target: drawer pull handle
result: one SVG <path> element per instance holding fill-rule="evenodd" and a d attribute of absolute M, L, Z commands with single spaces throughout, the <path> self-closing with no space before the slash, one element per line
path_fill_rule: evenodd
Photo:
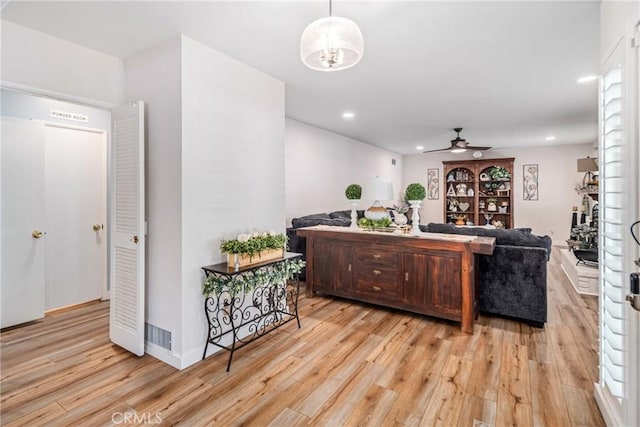
<path fill-rule="evenodd" d="M 351 272 L 352 270 L 352 265 L 350 264 L 348 264 L 348 271 Z"/>
<path fill-rule="evenodd" d="M 373 274 L 376 275 L 376 276 L 381 274 L 381 271 L 379 270 L 373 270 Z"/>
<path fill-rule="evenodd" d="M 408 272 L 405 272 L 405 281 L 409 281 L 409 276 Z"/>
<path fill-rule="evenodd" d="M 375 254 L 374 253 L 373 258 L 377 260 L 381 258 L 381 255 L 379 254 Z"/>
<path fill-rule="evenodd" d="M 381 288 L 377 286 L 374 286 L 371 288 L 375 291 L 379 291 L 383 290 Z"/>

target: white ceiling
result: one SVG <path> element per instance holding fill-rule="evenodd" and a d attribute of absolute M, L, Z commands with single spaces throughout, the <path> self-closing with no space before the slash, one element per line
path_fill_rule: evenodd
<path fill-rule="evenodd" d="M 459 2 L 333 1 L 333 15 L 348 17 L 359 24 L 366 44 L 363 60 L 351 69 L 330 73 L 311 71 L 300 62 L 298 48 L 301 33 L 309 22 L 328 15 L 328 1 L 192 2 L 146 1 L 140 2 L 118 1 L 108 2 L 10 1 L 2 10 L 2 18 L 118 57 L 124 58 L 181 32 L 285 82 L 286 86 L 286 113 L 289 117 L 403 154 L 415 154 L 417 144 L 429 149 L 446 148 L 455 134 L 449 129 L 464 126 L 462 136 L 477 146 L 515 147 L 551 144 L 544 137 L 555 134 L 554 144 L 591 143 L 597 140 L 597 83 L 576 84 L 577 77 L 598 72 L 599 54 L 599 1 Z M 347 122 L 340 115 L 346 110 L 354 111 L 356 118 Z"/>

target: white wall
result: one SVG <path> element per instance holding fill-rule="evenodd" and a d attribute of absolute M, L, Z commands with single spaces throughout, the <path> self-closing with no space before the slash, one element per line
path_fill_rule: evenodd
<path fill-rule="evenodd" d="M 114 105 L 122 104 L 123 61 L 117 58 L 11 22 L 2 20 L 1 25 L 2 50 L 1 55 L 1 76 L 3 82 L 64 94 L 68 94 L 78 98 Z"/>
<path fill-rule="evenodd" d="M 148 224 L 147 247 L 147 322 L 172 332 L 172 353 L 148 346 L 151 354 L 176 367 L 183 368 L 200 360 L 206 336 L 206 320 L 203 313 L 202 276 L 201 267 L 223 261 L 218 248 L 222 239 L 233 238 L 242 232 L 274 230 L 284 233 L 284 83 L 272 78 L 185 36 L 178 36 L 125 60 L 125 93 L 128 99 L 141 99 L 147 102 L 147 212 Z"/>
<path fill-rule="evenodd" d="M 628 26 L 634 24 L 640 20 L 640 1 L 636 0 L 631 1 L 625 0 L 604 0 L 601 2 L 600 27 L 600 45 L 601 63 L 604 63 L 615 47 L 622 39 Z"/>
<path fill-rule="evenodd" d="M 182 269 L 183 364 L 187 365 L 201 359 L 207 323 L 202 312 L 203 300 L 201 285 L 203 278 L 200 267 L 223 261 L 219 248 L 221 240 L 234 238 L 240 233 L 272 230 L 284 233 L 285 217 L 284 126 L 284 84 L 279 81 L 198 42 L 183 36 L 182 41 Z"/>
<path fill-rule="evenodd" d="M 178 359 L 181 352 L 181 318 L 180 307 L 182 280 L 181 272 L 182 236 L 181 190 L 182 186 L 181 149 L 181 39 L 177 36 L 165 42 L 132 56 L 125 61 L 125 97 L 129 100 L 143 100 L 146 104 L 146 124 L 147 130 L 146 153 L 146 213 L 148 224 L 146 247 L 147 255 L 146 322 L 172 332 L 174 357 Z M 176 360 L 155 354 L 166 362 L 176 366 Z"/>
<path fill-rule="evenodd" d="M 392 180 L 396 202 L 400 197 L 402 189 L 402 172 L 403 164 L 401 155 L 328 131 L 291 119 L 286 119 L 285 159 L 286 173 L 285 177 L 286 187 L 286 220 L 289 225 L 291 219 L 309 214 L 352 209 L 343 193 L 349 184 L 356 183 L 365 186 L 369 180 L 377 176 Z M 373 202 L 364 200 L 358 209 L 366 209 Z M 392 159 L 396 159 L 396 166 L 392 165 Z M 391 205 L 391 202 L 384 202 L 385 205 Z"/>
<path fill-rule="evenodd" d="M 562 244 L 570 235 L 572 206 L 581 206 L 582 196 L 575 193 L 575 185 L 582 182 L 584 174 L 576 172 L 576 159 L 594 155 L 593 144 L 576 144 L 574 145 L 550 146 L 531 148 L 493 149 L 484 153 L 483 159 L 510 157 L 514 157 L 513 195 L 514 203 L 514 227 L 531 227 L 534 234 L 551 236 L 555 244 Z M 427 168 L 438 168 L 440 176 L 440 200 L 425 200 L 421 212 L 421 223 L 426 224 L 430 222 L 443 223 L 443 202 L 446 198 L 442 175 L 443 167 L 442 160 L 462 160 L 470 158 L 469 154 L 436 153 L 407 156 L 404 159 L 403 184 L 418 181 L 426 185 Z M 522 181 L 524 164 L 539 164 L 539 201 L 524 201 Z"/>

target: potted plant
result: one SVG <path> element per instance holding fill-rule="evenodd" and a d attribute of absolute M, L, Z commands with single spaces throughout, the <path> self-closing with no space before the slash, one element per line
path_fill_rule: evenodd
<path fill-rule="evenodd" d="M 408 220 L 405 214 L 409 211 L 409 207 L 405 201 L 402 201 L 398 204 L 393 204 L 394 217 L 394 221 L 396 225 L 402 226 L 407 224 Z"/>
<path fill-rule="evenodd" d="M 498 166 L 494 166 L 489 172 L 489 174 L 493 180 L 508 180 L 512 177 L 511 176 L 510 172 L 505 168 Z"/>
<path fill-rule="evenodd" d="M 422 202 L 426 196 L 426 189 L 422 184 L 418 183 L 412 183 L 407 186 L 405 193 L 405 197 L 409 204 L 410 204 L 413 211 L 412 216 L 412 225 L 411 234 L 417 234 L 420 232 L 419 227 L 419 216 L 418 212 L 420 208 Z"/>
<path fill-rule="evenodd" d="M 346 198 L 350 201 L 351 207 L 351 228 L 357 228 L 357 213 L 356 209 L 358 204 L 358 202 L 361 198 L 362 192 L 362 187 L 357 184 L 351 184 L 346 187 L 345 194 Z"/>
<path fill-rule="evenodd" d="M 487 211 L 492 212 L 494 212 L 498 210 L 497 205 L 497 199 L 493 198 L 490 198 L 486 200 L 487 204 Z"/>
<path fill-rule="evenodd" d="M 287 241 L 287 237 L 281 233 L 279 234 L 272 231 L 267 232 L 247 234 L 239 234 L 236 239 L 228 240 L 223 240 L 220 245 L 221 252 L 227 254 L 227 262 L 229 266 L 239 267 L 269 260 L 280 258 L 283 256 Z"/>

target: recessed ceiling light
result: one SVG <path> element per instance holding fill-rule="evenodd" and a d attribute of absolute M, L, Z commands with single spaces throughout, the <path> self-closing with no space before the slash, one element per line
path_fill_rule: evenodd
<path fill-rule="evenodd" d="M 594 81 L 597 79 L 597 75 L 588 75 L 582 77 L 577 80 L 578 83 L 586 83 Z"/>
<path fill-rule="evenodd" d="M 416 150 L 423 150 L 424 148 L 424 146 L 416 146 Z"/>
<path fill-rule="evenodd" d="M 353 119 L 355 117 L 355 113 L 351 112 L 344 112 L 342 115 L 343 118 L 347 120 Z"/>
<path fill-rule="evenodd" d="M 556 139 L 556 137 L 551 135 L 552 136 L 549 136 L 545 137 L 545 140 L 548 141 L 552 141 Z"/>

